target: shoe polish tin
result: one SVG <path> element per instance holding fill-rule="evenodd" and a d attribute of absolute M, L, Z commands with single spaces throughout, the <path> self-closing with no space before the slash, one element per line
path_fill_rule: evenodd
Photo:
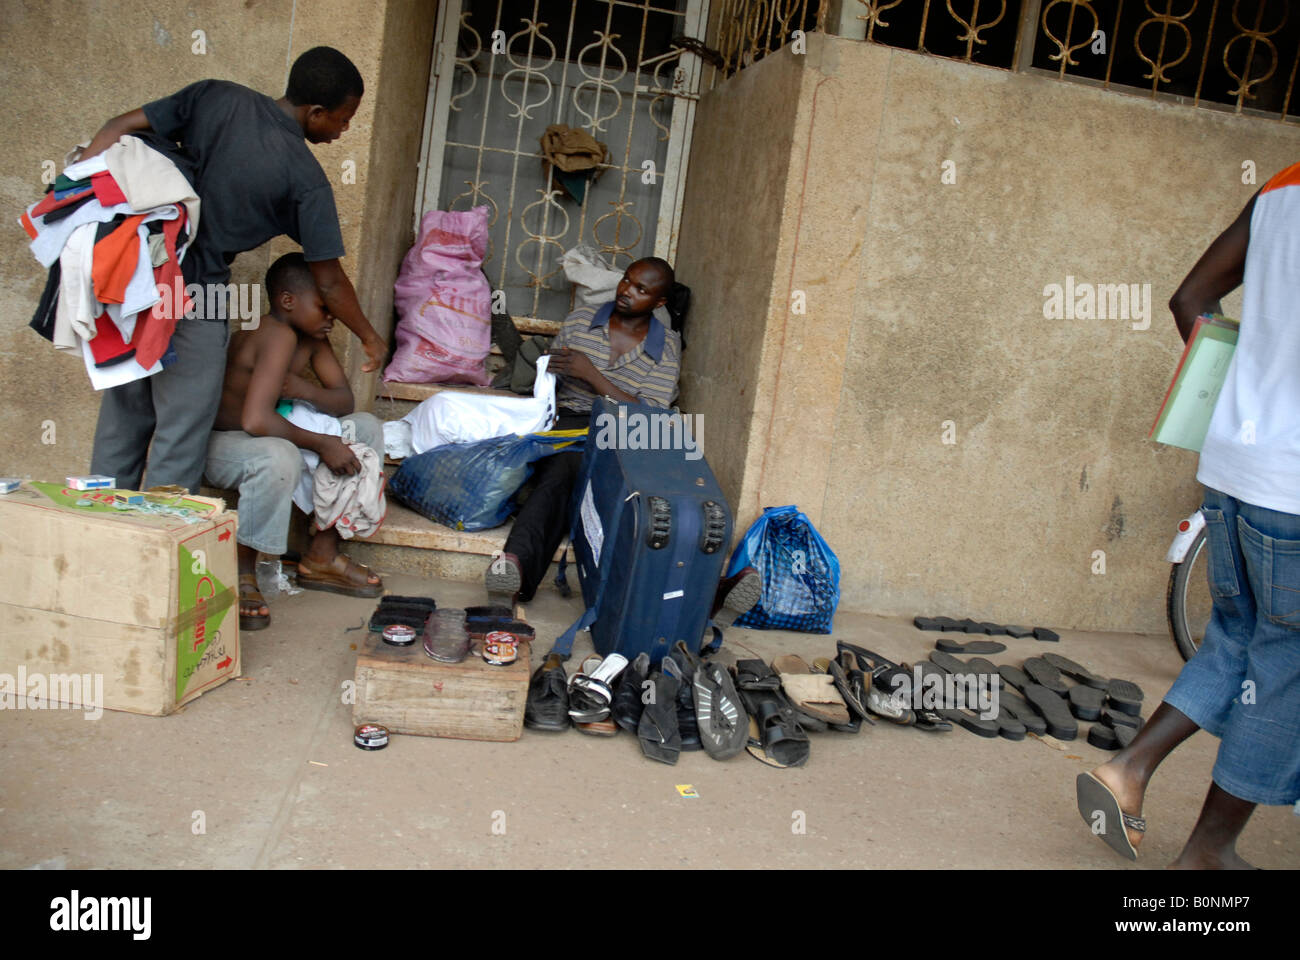
<path fill-rule="evenodd" d="M 501 631 L 493 631 L 486 634 L 483 641 L 482 658 L 488 663 L 494 665 L 507 665 L 514 662 L 518 655 L 518 638 L 513 634 Z"/>
<path fill-rule="evenodd" d="M 384 726 L 371 723 L 366 723 L 355 727 L 354 742 L 357 747 L 367 750 L 377 750 L 385 748 L 389 742 L 389 731 Z"/>
<path fill-rule="evenodd" d="M 386 643 L 396 646 L 408 646 L 414 644 L 416 637 L 416 631 L 410 626 L 403 624 L 391 624 L 382 631 L 383 638 Z"/>

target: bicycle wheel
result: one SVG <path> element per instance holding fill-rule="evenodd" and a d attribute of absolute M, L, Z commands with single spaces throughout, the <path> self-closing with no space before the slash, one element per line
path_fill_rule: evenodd
<path fill-rule="evenodd" d="M 1208 571 L 1208 549 L 1205 531 L 1201 530 L 1187 552 L 1186 558 L 1180 563 L 1173 565 L 1167 592 L 1167 615 L 1172 637 L 1184 660 L 1190 659 L 1199 647 L 1210 619 L 1212 608 L 1212 597 L 1209 590 Z"/>

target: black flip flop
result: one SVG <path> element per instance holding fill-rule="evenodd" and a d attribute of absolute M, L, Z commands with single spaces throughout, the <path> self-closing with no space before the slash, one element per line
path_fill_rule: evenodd
<path fill-rule="evenodd" d="M 1089 730 L 1086 739 L 1089 744 L 1100 749 L 1110 751 L 1118 751 L 1121 747 L 1118 737 L 1114 729 L 1102 723 L 1094 723 Z"/>
<path fill-rule="evenodd" d="M 1048 628 L 1042 627 L 1035 627 L 1032 632 L 1034 637 L 1040 641 L 1055 642 L 1059 642 L 1060 637 L 1058 633 Z"/>
<path fill-rule="evenodd" d="M 1087 721 L 1096 721 L 1100 719 L 1105 693 L 1090 686 L 1076 685 L 1069 689 L 1067 697 L 1071 711 L 1076 718 Z"/>
<path fill-rule="evenodd" d="M 1139 715 L 1144 697 L 1143 691 L 1134 683 L 1120 679 L 1111 679 L 1105 689 L 1108 704 L 1119 711 L 1134 716 Z"/>
<path fill-rule="evenodd" d="M 1022 692 L 1034 682 L 1021 669 L 1009 664 L 998 665 L 998 672 L 1006 684 Z"/>
<path fill-rule="evenodd" d="M 815 672 L 829 673 L 832 677 L 836 687 L 847 706 L 853 719 L 859 722 L 865 720 L 874 725 L 875 721 L 870 715 L 862 699 L 864 692 L 862 672 L 855 666 L 853 656 L 846 651 L 840 660 L 832 660 L 828 658 L 818 658 L 813 661 L 812 668 Z M 849 724 L 832 724 L 836 729 L 853 726 L 852 720 Z M 858 732 L 855 726 L 852 732 Z"/>
<path fill-rule="evenodd" d="M 1126 827 L 1141 833 L 1146 833 L 1146 821 L 1142 818 L 1124 814 L 1114 793 L 1091 773 L 1080 773 L 1076 780 L 1077 808 L 1086 825 L 1112 849 L 1131 860 L 1137 860 L 1137 850 L 1128 838 Z"/>
<path fill-rule="evenodd" d="M 1006 645 L 1000 642 L 991 640 L 974 640 L 963 643 L 954 639 L 942 637 L 935 642 L 936 649 L 943 652 L 954 654 L 994 654 L 1003 652 L 1007 649 Z"/>
<path fill-rule="evenodd" d="M 1001 690 L 999 697 L 1000 707 L 1020 722 L 1025 727 L 1026 732 L 1041 736 L 1047 733 L 1047 725 L 1045 720 L 1031 705 L 1021 698 L 1008 690 Z"/>
<path fill-rule="evenodd" d="M 733 669 L 737 689 L 777 691 L 781 688 L 780 678 L 762 659 L 745 659 L 737 661 Z"/>
<path fill-rule="evenodd" d="M 967 710 L 944 705 L 932 711 L 942 718 L 958 724 L 970 732 L 984 738 L 996 738 L 1000 731 L 1000 724 L 995 720 L 986 720 Z M 923 676 L 927 677 L 932 675 L 938 677 L 941 683 L 945 683 L 944 678 L 954 672 L 947 670 L 936 661 L 919 661 L 915 666 L 920 669 Z"/>
<path fill-rule="evenodd" d="M 1141 728 L 1143 722 L 1140 716 L 1127 714 L 1117 710 L 1113 710 L 1107 706 L 1103 706 L 1100 717 L 1101 721 L 1113 727 L 1121 725 L 1130 727 L 1136 730 Z"/>
<path fill-rule="evenodd" d="M 1032 681 L 1045 687 L 1059 696 L 1064 697 L 1068 694 L 1068 687 L 1062 679 L 1060 671 L 1044 659 L 1039 657 L 1025 659 L 1023 666 L 1024 671 Z"/>
<path fill-rule="evenodd" d="M 1014 638 L 1024 638 L 1033 636 L 1034 628 L 1016 625 L 1006 625 L 1004 628 L 1006 634 Z"/>
<path fill-rule="evenodd" d="M 1046 653 L 1042 655 L 1042 659 L 1065 675 L 1070 677 L 1091 688 L 1104 689 L 1108 683 L 1107 679 L 1095 674 L 1076 662 L 1063 656 L 1053 653 Z"/>
<path fill-rule="evenodd" d="M 914 616 L 913 623 L 916 628 L 926 631 L 938 631 L 942 629 L 939 621 L 934 618 L 919 616 Z"/>
<path fill-rule="evenodd" d="M 1023 689 L 1024 696 L 1043 717 L 1047 725 L 1047 733 L 1058 740 L 1071 741 L 1078 737 L 1078 725 L 1071 713 L 1067 701 L 1056 693 L 1037 683 L 1030 683 Z"/>

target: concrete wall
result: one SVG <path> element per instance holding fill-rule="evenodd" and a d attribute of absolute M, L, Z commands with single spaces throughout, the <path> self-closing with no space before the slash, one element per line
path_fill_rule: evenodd
<path fill-rule="evenodd" d="M 1164 553 L 1176 519 L 1197 507 L 1196 456 L 1145 439 L 1182 347 L 1164 303 L 1204 248 L 1258 188 L 1242 183 L 1242 161 L 1254 161 L 1260 182 L 1296 159 L 1296 128 L 942 60 L 850 40 L 813 35 L 805 57 L 785 49 L 722 83 L 701 100 L 691 157 L 678 268 L 698 293 L 684 375 L 684 405 L 707 415 L 706 450 L 734 504 L 742 531 L 765 506 L 797 503 L 840 555 L 844 606 L 890 614 L 939 614 L 1054 626 L 1159 632 L 1164 629 Z M 1150 284 L 1150 329 L 1133 329 L 1136 319 L 1045 320 L 1044 288 L 1069 276 L 1080 282 Z M 792 100 L 797 104 L 791 139 L 771 126 Z M 709 338 L 726 345 L 728 360 L 694 346 Z M 790 309 L 798 291 L 806 296 L 806 315 Z M 1105 574 L 1093 573 L 1098 550 L 1105 552 Z M 942 183 L 945 160 L 957 182 Z"/>
<path fill-rule="evenodd" d="M 31 256 L 15 218 L 42 194 L 42 161 L 61 163 L 67 148 L 90 137 L 104 120 L 205 77 L 234 80 L 278 98 L 283 92 L 291 59 L 312 46 L 324 44 L 342 49 L 358 65 L 368 89 L 349 131 L 333 144 L 313 148 L 334 188 L 347 255 L 343 264 L 357 288 L 362 307 L 382 336 L 391 329 L 392 284 L 400 258 L 411 241 L 411 213 L 437 0 L 390 0 L 361 7 L 333 0 L 294 4 L 292 0 L 164 2 L 149 5 L 58 1 L 6 5 L 4 31 L 0 33 L 0 86 L 10 94 L 10 136 L 0 142 L 0 205 L 12 215 L 0 255 L 0 383 L 7 400 L 0 413 L 0 475 L 60 477 L 87 469 L 99 401 L 78 360 L 58 354 L 26 327 L 45 281 L 44 272 Z M 281 239 L 238 257 L 233 267 L 233 282 L 260 282 L 271 259 L 295 246 Z M 359 367 L 359 343 L 339 324 L 334 345 L 351 371 Z M 373 383 L 354 379 L 359 407 L 373 399 Z M 55 444 L 41 443 L 46 421 L 55 422 Z M 205 53 L 195 52 L 195 30 L 204 30 Z M 355 163 L 355 182 L 345 182 L 345 160 Z M 49 24 L 62 24 L 57 45 L 49 40 Z"/>

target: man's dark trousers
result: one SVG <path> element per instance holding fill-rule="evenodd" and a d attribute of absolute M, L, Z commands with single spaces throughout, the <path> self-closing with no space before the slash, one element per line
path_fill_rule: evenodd
<path fill-rule="evenodd" d="M 532 489 L 516 517 L 503 551 L 518 556 L 521 569 L 520 602 L 527 602 L 532 599 L 561 543 L 570 531 L 573 490 L 581 467 L 583 456 L 582 452 L 562 452 L 548 456 L 537 462 L 530 482 Z M 590 414 L 560 410 L 553 430 L 585 429 L 590 423 Z"/>
<path fill-rule="evenodd" d="M 148 484 L 152 486 L 175 484 L 197 494 L 201 483 L 210 433 L 219 408 L 229 338 L 227 321 L 186 318 L 178 321 L 171 341 L 179 359 L 156 374 L 104 391 L 92 451 L 91 472 L 115 477 L 116 485 L 122 489 L 140 489 L 148 454 Z"/>

